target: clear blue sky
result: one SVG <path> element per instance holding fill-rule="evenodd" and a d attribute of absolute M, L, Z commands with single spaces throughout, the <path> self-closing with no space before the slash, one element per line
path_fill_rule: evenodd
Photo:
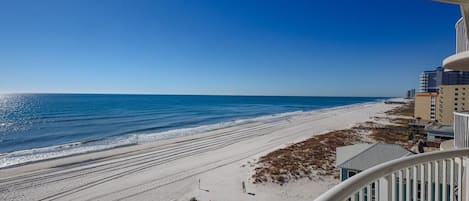
<path fill-rule="evenodd" d="M 459 7 L 425 0 L 310 1 L 198 0 L 70 0 L 12 1 L 0 0 L 0 92 L 7 93 L 35 92 L 102 93 L 210 94 L 285 95 L 362 96 L 401 96 L 407 88 L 417 88 L 419 72 L 441 65 L 442 59 L 454 52 L 455 35 L 454 24 L 460 16 Z"/>

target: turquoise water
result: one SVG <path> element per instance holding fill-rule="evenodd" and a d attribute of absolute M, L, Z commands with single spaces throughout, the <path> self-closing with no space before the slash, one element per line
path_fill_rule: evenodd
<path fill-rule="evenodd" d="M 166 95 L 112 95 L 68 94 L 17 94 L 0 96 L 0 163 L 0 167 L 36 160 L 82 153 L 138 143 L 194 134 L 206 131 L 260 120 L 255 118 L 263 116 L 263 120 L 275 114 L 308 111 L 382 100 L 385 98 L 367 97 L 285 97 L 263 96 L 212 96 Z"/>

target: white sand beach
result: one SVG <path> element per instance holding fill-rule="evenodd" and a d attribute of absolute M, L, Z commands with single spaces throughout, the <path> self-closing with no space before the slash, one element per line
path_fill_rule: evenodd
<path fill-rule="evenodd" d="M 338 182 L 332 178 L 326 177 L 311 181 L 306 179 L 290 182 L 282 186 L 278 184 L 252 184 L 251 177 L 257 160 L 260 156 L 287 145 L 329 131 L 348 128 L 358 123 L 370 120 L 374 116 L 398 106 L 379 103 L 365 104 L 300 114 L 278 121 L 259 123 L 250 123 L 221 129 L 190 136 L 103 151 L 34 163 L 0 170 L 0 200 L 117 200 L 188 201 L 192 196 L 202 201 L 231 201 L 250 200 L 281 201 L 312 200 Z M 246 183 L 246 193 L 243 193 L 242 182 Z"/>

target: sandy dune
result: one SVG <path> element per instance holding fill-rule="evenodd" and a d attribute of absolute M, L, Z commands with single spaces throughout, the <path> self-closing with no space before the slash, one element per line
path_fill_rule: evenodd
<path fill-rule="evenodd" d="M 337 129 L 347 128 L 357 123 L 367 121 L 371 117 L 397 106 L 380 103 L 372 103 L 299 114 L 281 120 L 264 123 L 252 123 L 221 129 L 192 136 L 126 147 L 94 153 L 34 163 L 22 166 L 0 170 L 0 200 L 150 200 L 154 201 L 177 200 L 185 201 L 193 197 L 203 201 L 276 200 L 312 200 L 337 182 L 331 178 L 313 181 L 303 180 L 292 182 L 282 186 L 275 184 L 252 184 L 250 178 L 257 158 L 271 151 L 291 143 L 303 140 L 311 136 Z M 247 193 L 243 193 L 241 183 L 245 181 Z"/>

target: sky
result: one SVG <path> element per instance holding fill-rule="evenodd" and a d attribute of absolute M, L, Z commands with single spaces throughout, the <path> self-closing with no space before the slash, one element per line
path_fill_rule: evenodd
<path fill-rule="evenodd" d="M 439 66 L 444 58 L 454 53 L 455 45 L 455 34 L 454 25 L 460 16 L 459 6 L 439 3 L 428 0 L 365 0 L 308 1 L 294 0 L 91 0 L 48 0 L 14 1 L 0 0 L 0 93 L 126 93 L 169 94 L 269 95 L 306 96 L 402 96 L 407 89 L 418 87 L 419 72 Z"/>

